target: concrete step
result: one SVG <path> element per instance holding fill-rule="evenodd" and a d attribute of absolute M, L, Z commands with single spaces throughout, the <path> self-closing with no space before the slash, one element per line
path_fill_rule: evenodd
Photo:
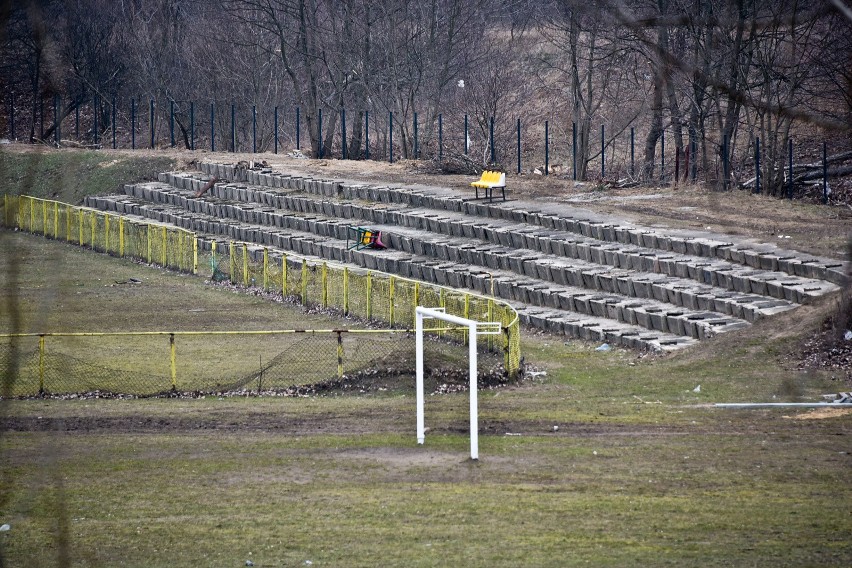
<path fill-rule="evenodd" d="M 636 325 L 651 331 L 696 339 L 704 339 L 723 332 L 747 327 L 748 323 L 741 319 L 707 309 L 693 310 L 674 306 L 667 302 L 649 298 L 631 298 L 615 292 L 601 293 L 574 286 L 560 286 L 543 280 L 504 270 L 493 270 L 467 262 L 440 261 L 430 257 L 398 251 L 350 250 L 344 240 L 334 235 L 332 230 L 323 236 L 303 228 L 284 227 L 284 231 L 268 224 L 254 224 L 250 216 L 243 219 L 223 219 L 202 213 L 189 213 L 179 205 L 147 202 L 123 196 L 89 198 L 88 205 L 122 214 L 137 215 L 197 232 L 288 250 L 300 254 L 355 264 L 362 267 L 456 288 L 467 288 L 514 302 L 559 312 L 575 312 L 583 316 L 614 320 L 623 324 Z M 154 187 L 144 187 L 152 198 L 168 196 Z M 317 219 L 300 220 L 321 224 Z"/>
<path fill-rule="evenodd" d="M 540 229 L 560 231 L 609 243 L 636 246 L 657 251 L 724 261 L 756 269 L 830 282 L 841 286 L 845 280 L 845 263 L 836 260 L 783 249 L 774 245 L 704 232 L 641 227 L 564 204 L 525 203 L 520 201 L 490 202 L 465 200 L 451 189 L 421 186 L 413 187 L 388 187 L 277 173 L 269 169 L 242 170 L 226 164 L 203 162 L 199 166 L 205 176 L 215 175 L 221 179 L 248 183 L 259 188 L 294 189 L 319 196 L 430 209 L 445 213 L 457 213 L 494 221 L 500 220 L 527 225 L 533 230 Z M 169 173 L 172 179 L 193 176 L 181 173 Z"/>
<path fill-rule="evenodd" d="M 363 224 L 414 228 L 451 236 L 473 238 L 496 245 L 529 250 L 616 268 L 661 274 L 694 281 L 741 294 L 764 296 L 796 303 L 805 303 L 817 297 L 837 291 L 840 287 L 830 282 L 770 268 L 779 266 L 778 261 L 791 263 L 794 257 L 785 257 L 769 263 L 772 256 L 743 256 L 741 260 L 758 259 L 744 264 L 688 254 L 666 253 L 641 246 L 612 243 L 593 237 L 578 236 L 568 231 L 545 230 L 525 224 L 503 220 L 478 221 L 461 214 L 441 213 L 426 209 L 414 210 L 403 207 L 315 199 L 307 196 L 301 188 L 284 191 L 240 184 L 217 184 L 212 190 L 212 196 L 233 201 L 258 204 L 295 211 L 355 220 Z M 195 191 L 206 182 L 201 176 L 171 173 L 161 175 L 164 181 L 179 188 Z M 749 263 L 769 268 L 749 268 Z M 284 183 L 286 179 L 274 178 Z"/>
<path fill-rule="evenodd" d="M 522 325 L 528 326 L 567 336 L 594 341 L 605 341 L 612 345 L 633 349 L 653 351 L 671 351 L 684 348 L 698 343 L 695 339 L 666 332 L 649 330 L 637 325 L 615 321 L 610 319 L 532 306 L 513 300 L 510 304 L 517 310 Z M 292 270 L 299 270 L 302 258 L 313 264 L 327 261 L 327 257 L 312 255 L 300 251 L 298 257 L 294 257 L 291 250 L 267 246 L 270 262 L 280 263 L 285 255 Z M 200 250 L 210 251 L 214 241 L 218 243 L 219 251 L 227 243 L 215 234 L 199 232 Z M 444 274 L 445 280 L 457 283 L 463 271 L 450 272 L 438 269 L 437 274 Z M 257 262 L 261 262 L 264 246 L 249 247 L 249 255 Z M 129 218 L 147 222 L 147 217 L 124 213 Z M 303 243 L 303 249 L 314 250 L 309 243 Z M 352 270 L 366 270 L 359 266 L 351 265 Z M 320 250 L 320 254 L 325 254 L 326 250 Z M 382 262 L 375 262 L 379 267 Z"/>
<path fill-rule="evenodd" d="M 692 280 L 630 269 L 614 269 L 590 262 L 506 247 L 483 245 L 478 239 L 434 237 L 430 232 L 372 223 L 371 227 L 386 232 L 386 243 L 392 248 L 417 255 L 432 257 L 439 261 L 449 261 L 481 266 L 488 270 L 512 271 L 521 276 L 538 279 L 562 286 L 570 286 L 631 297 L 653 299 L 687 309 L 716 311 L 751 322 L 795 307 L 795 302 L 804 300 L 809 284 L 789 281 L 776 292 L 789 298 L 775 298 L 753 292 L 739 281 L 732 279 L 730 289 L 698 284 Z M 213 189 L 214 196 L 198 199 L 170 186 L 154 183 L 127 187 L 126 191 L 134 196 L 157 203 L 177 205 L 193 212 L 250 223 L 293 229 L 345 240 L 349 225 L 336 218 L 289 211 L 247 203 L 219 201 L 216 195 L 226 196 L 242 189 L 223 185 Z M 319 203 L 296 196 L 270 196 L 268 202 L 306 211 L 341 212 L 351 214 L 358 206 L 353 206 L 346 210 L 345 204 L 326 202 Z M 290 198 L 302 205 L 313 204 L 317 207 L 295 207 Z"/>

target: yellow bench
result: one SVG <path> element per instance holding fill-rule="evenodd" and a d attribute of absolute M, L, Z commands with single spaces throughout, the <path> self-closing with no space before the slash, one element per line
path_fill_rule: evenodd
<path fill-rule="evenodd" d="M 493 190 L 499 187 L 502 191 L 502 199 L 506 201 L 505 186 L 505 173 L 497 171 L 485 170 L 482 174 L 481 178 L 471 184 L 475 189 L 476 195 L 475 199 L 479 199 L 479 189 L 484 189 L 484 198 L 493 200 Z"/>

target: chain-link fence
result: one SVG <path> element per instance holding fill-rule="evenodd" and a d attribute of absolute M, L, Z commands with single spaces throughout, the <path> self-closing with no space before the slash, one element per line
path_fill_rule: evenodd
<path fill-rule="evenodd" d="M 15 227 L 21 230 L 68 242 L 117 256 L 131 258 L 177 270 L 195 273 L 197 269 L 197 239 L 195 234 L 186 230 L 161 224 L 132 220 L 123 216 L 45 199 L 4 194 L 2 219 L 5 227 Z"/>
<path fill-rule="evenodd" d="M 7 374 L 13 362 L 21 362 L 15 376 L 15 393 L 62 392 L 101 390 L 131 394 L 149 394 L 169 389 L 215 391 L 238 384 L 247 376 L 265 368 L 262 359 L 279 361 L 288 374 L 285 388 L 324 380 L 328 376 L 343 377 L 345 369 L 359 367 L 353 354 L 366 352 L 364 345 L 376 345 L 371 361 L 378 361 L 393 344 L 402 344 L 399 330 L 413 328 L 415 307 L 443 308 L 449 314 L 484 322 L 501 322 L 502 337 L 486 336 L 481 347 L 501 359 L 507 375 L 514 379 L 520 368 L 519 320 L 514 309 L 506 303 L 489 297 L 381 273 L 274 251 L 267 248 L 234 241 L 202 241 L 194 233 L 164 225 L 133 220 L 123 216 L 33 197 L 4 195 L 1 219 L 8 226 L 122 257 L 126 257 L 196 274 L 199 264 L 210 267 L 212 279 L 281 294 L 304 305 L 336 311 L 344 316 L 388 324 L 391 329 L 371 330 L 375 334 L 355 342 L 349 349 L 344 349 L 349 338 L 368 330 L 339 332 L 333 349 L 322 349 L 331 359 L 334 373 L 329 373 L 309 354 L 304 372 L 295 365 L 299 355 L 278 356 L 286 350 L 280 345 L 258 354 L 258 363 L 217 373 L 194 371 L 184 374 L 173 368 L 165 375 L 172 379 L 163 383 L 161 371 L 153 370 L 137 377 L 146 362 L 158 359 L 151 356 L 137 358 L 144 364 L 125 370 L 115 369 L 113 361 L 126 359 L 127 349 L 158 349 L 148 343 L 153 335 L 195 336 L 194 332 L 176 333 L 128 334 L 145 340 L 120 343 L 113 351 L 109 346 L 125 334 L 65 334 L 43 335 L 41 348 L 22 348 L 26 341 L 9 337 L 0 364 Z M 435 330 L 436 338 L 463 345 L 468 339 L 466 330 Z M 227 348 L 222 353 L 191 357 L 192 361 L 208 359 L 211 369 L 222 365 L 216 361 L 233 359 Z M 95 348 L 73 349 L 74 341 L 96 336 L 102 338 Z M 388 351 L 389 360 L 413 359 L 413 342 L 404 358 L 399 352 Z M 275 384 L 274 366 L 263 372 L 267 385 Z M 212 332 L 203 344 L 214 344 L 223 340 Z M 314 333 L 317 353 L 321 347 L 320 334 Z M 337 356 L 339 347 L 347 356 L 342 363 Z M 283 338 L 289 332 L 273 332 L 268 335 Z M 44 339 L 51 337 L 51 349 L 45 348 Z M 56 350 L 59 345 L 72 344 L 71 348 Z M 188 381 L 178 385 L 178 375 Z M 396 339 L 378 339 L 383 335 Z"/>
<path fill-rule="evenodd" d="M 227 258 L 223 258 L 214 242 L 209 253 L 213 273 L 236 284 L 261 287 L 265 290 L 280 292 L 286 297 L 292 297 L 304 305 L 338 309 L 345 315 L 386 322 L 392 327 L 414 327 L 415 307 L 443 308 L 447 313 L 468 319 L 485 322 L 500 322 L 504 332 L 501 340 L 488 336 L 487 348 L 503 353 L 505 369 L 512 375 L 518 372 L 520 364 L 519 322 L 516 311 L 508 304 L 494 298 L 363 269 L 355 269 L 325 261 L 310 260 L 300 256 L 270 252 L 267 248 L 231 241 L 226 250 Z M 463 343 L 467 338 L 467 332 L 460 330 L 447 333 L 450 337 Z"/>
<path fill-rule="evenodd" d="M 379 390 L 412 387 L 415 367 L 415 341 L 412 331 L 364 330 L 283 330 L 244 332 L 178 332 L 26 334 L 0 336 L 0 368 L 4 376 L 2 398 L 43 395 L 115 395 L 152 396 L 177 393 L 256 393 L 297 395 L 331 389 Z M 457 342 L 438 339 L 433 329 L 432 340 L 425 343 L 425 357 L 434 389 L 463 387 L 467 380 L 467 349 Z M 478 356 L 480 381 L 490 385 L 504 377 L 501 355 L 488 350 L 482 340 Z"/>

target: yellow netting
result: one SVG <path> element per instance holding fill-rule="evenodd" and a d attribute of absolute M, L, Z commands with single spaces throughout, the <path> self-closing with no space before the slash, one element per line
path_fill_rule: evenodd
<path fill-rule="evenodd" d="M 256 392 L 297 394 L 306 389 L 315 392 L 324 388 L 392 388 L 412 378 L 415 366 L 415 341 L 412 334 L 383 330 L 322 331 L 155 333 L 49 334 L 42 336 L 0 336 L 0 372 L 4 378 L 0 397 L 85 394 L 92 397 L 113 394 L 144 396 L 174 393 L 243 393 Z M 455 377 L 459 384 L 465 385 L 467 349 L 459 344 L 427 340 L 425 349 L 434 380 L 451 380 L 454 370 L 463 369 Z M 500 355 L 483 349 L 478 358 L 479 370 L 485 381 L 493 381 L 495 371 L 502 362 Z M 393 381 L 396 376 L 408 377 L 400 383 Z"/>
<path fill-rule="evenodd" d="M 517 314 L 511 306 L 494 298 L 465 292 L 367 270 L 354 270 L 331 263 L 304 259 L 296 255 L 274 256 L 269 250 L 241 243 L 231 242 L 228 246 L 229 257 L 228 264 L 232 283 L 249 286 L 258 286 L 270 291 L 283 290 L 285 296 L 293 297 L 306 305 L 337 309 L 346 314 L 370 320 L 383 321 L 395 328 L 412 329 L 414 325 L 416 306 L 445 308 L 447 313 L 482 322 L 500 322 L 504 329 L 502 341 L 494 336 L 487 336 L 487 349 L 504 353 L 506 370 L 513 376 L 519 371 L 520 362 L 519 328 Z M 468 333 L 464 330 L 441 333 L 460 343 L 466 343 Z"/>
<path fill-rule="evenodd" d="M 277 255 L 260 246 L 231 241 L 226 246 L 218 245 L 203 262 L 209 263 L 214 280 L 228 278 L 236 285 L 261 287 L 296 299 L 305 305 L 336 309 L 347 315 L 388 323 L 393 328 L 413 329 L 415 306 L 445 308 L 448 314 L 484 322 L 500 322 L 503 328 L 503 342 L 492 336 L 487 338 L 487 349 L 504 353 L 506 371 L 514 377 L 521 366 L 518 316 L 511 306 L 496 299 L 367 270 L 351 269 L 331 263 L 305 259 L 296 255 Z M 1 218 L 7 226 L 67 241 L 118 256 L 129 257 L 183 271 L 196 272 L 198 263 L 198 241 L 194 233 L 164 225 L 129 220 L 120 216 L 57 202 L 24 196 L 5 195 Z M 450 331 L 443 335 L 461 343 L 467 342 L 467 331 Z"/>
<path fill-rule="evenodd" d="M 6 226 L 13 226 L 26 231 L 84 246 L 112 255 L 132 258 L 174 269 L 190 272 L 196 272 L 197 239 L 194 233 L 178 228 L 157 224 L 131 221 L 121 216 L 58 202 L 25 196 L 14 196 L 4 195 L 4 210 L 1 218 Z"/>

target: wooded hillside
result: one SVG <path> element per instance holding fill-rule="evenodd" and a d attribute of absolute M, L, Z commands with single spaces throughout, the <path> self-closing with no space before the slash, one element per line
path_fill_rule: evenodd
<path fill-rule="evenodd" d="M 442 153 L 469 153 L 476 162 L 511 161 L 524 129 L 522 153 L 543 157 L 543 133 L 547 123 L 549 150 L 581 180 L 602 175 L 592 162 L 614 159 L 633 180 L 659 180 L 662 155 L 671 164 L 675 155 L 687 177 L 724 186 L 753 177 L 757 155 L 764 190 L 781 195 L 791 137 L 805 144 L 796 161 L 817 160 L 817 141 L 831 140 L 830 155 L 840 155 L 852 145 L 852 13 L 841 0 L 609 0 L 597 1 L 561 0 L 339 0 L 46 0 L 6 3 L 0 59 L 4 84 L 0 135 L 26 141 L 53 140 L 54 109 L 61 120 L 76 119 L 73 129 L 66 123 L 61 137 L 94 140 L 121 120 L 119 135 L 128 136 L 130 104 L 158 140 L 166 140 L 171 122 L 177 146 L 194 147 L 211 137 L 226 135 L 226 147 L 251 137 L 254 149 L 271 149 L 278 122 L 289 125 L 275 139 L 294 146 L 292 123 L 298 111 L 302 141 L 314 154 L 383 158 L 392 150 L 402 159 L 435 155 L 440 140 Z M 134 113 L 133 134 L 140 128 Z"/>

